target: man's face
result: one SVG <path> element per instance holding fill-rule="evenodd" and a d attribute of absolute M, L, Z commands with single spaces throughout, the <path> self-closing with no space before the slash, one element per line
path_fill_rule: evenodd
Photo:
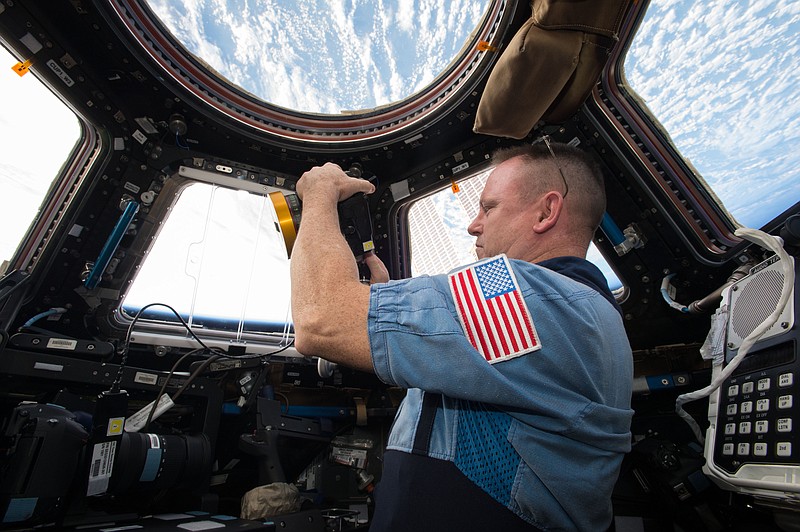
<path fill-rule="evenodd" d="M 524 199 L 518 183 L 520 160 L 511 159 L 498 165 L 490 175 L 480 198 L 479 212 L 467 229 L 470 234 L 476 237 L 476 252 L 479 259 L 505 253 L 510 258 L 523 258 L 528 253 L 533 236 L 532 223 L 532 210 Z"/>

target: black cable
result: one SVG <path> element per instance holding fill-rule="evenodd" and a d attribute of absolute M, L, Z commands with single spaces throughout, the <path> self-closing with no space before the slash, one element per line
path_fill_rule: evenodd
<path fill-rule="evenodd" d="M 159 402 L 164 394 L 170 380 L 181 363 L 190 356 L 204 350 L 202 347 L 188 352 L 179 358 L 171 368 L 160 389 L 151 408 L 146 421 L 141 430 L 143 432 L 148 428 L 157 409 Z M 187 379 L 174 395 L 171 400 L 177 399 L 185 390 L 189 383 L 195 379 L 210 363 L 220 358 L 218 354 L 206 359 Z"/>
<path fill-rule="evenodd" d="M 141 308 L 136 314 L 130 324 L 127 331 L 124 343 L 122 347 L 122 357 L 117 375 L 112 383 L 110 391 L 114 393 L 119 392 L 123 375 L 124 369 L 127 363 L 127 358 L 130 346 L 130 340 L 134 326 L 146 309 L 155 306 L 162 306 L 170 310 L 178 319 L 183 326 L 188 332 L 205 350 L 216 353 L 220 352 L 208 347 L 192 330 L 176 310 L 167 304 L 159 303 L 150 303 Z M 227 354 L 222 355 L 227 357 Z"/>
<path fill-rule="evenodd" d="M 235 356 L 224 353 L 214 352 L 214 355 L 207 358 L 197 367 L 171 398 L 174 402 L 187 388 L 190 383 L 194 380 L 212 363 L 220 358 L 243 359 L 261 357 L 270 357 L 287 349 L 293 345 L 294 339 L 288 345 L 270 353 L 260 355 L 246 356 Z M 146 421 L 141 430 L 144 431 L 149 425 L 161 399 L 165 392 L 169 382 L 179 365 L 187 358 L 192 355 L 209 348 L 199 348 L 188 352 L 179 358 L 175 363 L 168 374 L 157 395 Z M 288 397 L 287 399 L 287 411 L 288 409 Z"/>
<path fill-rule="evenodd" d="M 146 309 L 155 306 L 162 306 L 168 309 L 173 313 L 195 341 L 203 347 L 189 351 L 177 360 L 168 374 L 158 393 L 142 430 L 148 428 L 157 409 L 159 402 L 164 394 L 170 380 L 181 363 L 190 356 L 202 351 L 207 351 L 214 354 L 207 358 L 187 379 L 171 399 L 177 399 L 186 389 L 191 382 L 195 379 L 214 361 L 220 358 L 243 359 L 270 357 L 286 350 L 294 344 L 294 338 L 286 346 L 266 354 L 258 354 L 247 356 L 234 356 L 206 345 L 193 331 L 178 312 L 172 307 L 163 303 L 150 303 L 138 310 L 128 328 L 122 350 L 122 357 L 117 375 L 112 383 L 110 391 L 114 393 L 119 392 L 124 371 L 127 364 L 127 358 L 130 348 L 130 340 L 134 326 Z"/>

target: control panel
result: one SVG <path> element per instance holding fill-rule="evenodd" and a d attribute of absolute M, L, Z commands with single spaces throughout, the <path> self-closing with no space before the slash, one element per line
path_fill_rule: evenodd
<path fill-rule="evenodd" d="M 785 499 L 787 493 L 800 494 L 800 441 L 796 438 L 800 427 L 800 360 L 798 356 L 798 337 L 795 319 L 798 291 L 794 288 L 776 322 L 758 338 L 733 372 L 709 398 L 709 422 L 705 451 L 707 463 L 703 470 L 719 485 L 726 489 L 773 499 Z M 724 295 L 722 309 L 727 306 L 727 320 L 723 360 L 714 367 L 715 376 L 734 360 L 748 335 L 758 328 L 778 307 L 786 271 L 780 259 L 774 257 L 752 269 L 749 275 L 728 288 Z M 797 266 L 792 260 L 791 271 L 796 271 Z"/>

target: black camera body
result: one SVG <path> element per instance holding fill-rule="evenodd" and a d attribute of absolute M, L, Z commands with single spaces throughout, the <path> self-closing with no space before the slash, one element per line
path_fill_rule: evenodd
<path fill-rule="evenodd" d="M 340 202 L 337 207 L 340 229 L 357 261 L 361 261 L 365 253 L 374 249 L 372 220 L 367 195 L 363 193 L 358 193 Z M 292 250 L 296 235 L 299 229 L 302 215 L 302 203 L 296 194 L 284 194 L 280 192 L 271 192 L 269 196 L 274 206 L 280 228 L 287 250 L 288 256 L 291 257 Z M 361 177 L 361 169 L 353 165 L 346 173 L 352 177 Z"/>
<path fill-rule="evenodd" d="M 339 217 L 340 229 L 356 259 L 360 261 L 365 253 L 374 249 L 372 221 L 369 208 L 369 203 L 366 194 L 359 192 L 339 203 L 337 208 Z"/>

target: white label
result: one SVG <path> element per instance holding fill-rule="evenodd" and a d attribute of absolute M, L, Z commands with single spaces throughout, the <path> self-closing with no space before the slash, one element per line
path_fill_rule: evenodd
<path fill-rule="evenodd" d="M 157 129 L 150 118 L 146 117 L 134 118 L 134 121 L 148 134 L 154 134 L 159 133 Z"/>
<path fill-rule="evenodd" d="M 104 494 L 107 490 L 113 467 L 116 447 L 116 441 L 109 441 L 100 443 L 94 445 L 92 456 L 87 492 L 87 496 L 99 495 Z"/>
<path fill-rule="evenodd" d="M 454 167 L 453 166 L 452 173 L 453 175 L 469 168 L 469 164 L 470 163 L 466 162 L 461 164 Z"/>
<path fill-rule="evenodd" d="M 30 33 L 26 33 L 23 37 L 20 38 L 20 41 L 34 54 L 38 53 L 44 46 Z"/>
<path fill-rule="evenodd" d="M 331 456 L 332 461 L 341 464 L 361 468 L 365 467 L 367 458 L 367 450 L 359 450 L 336 447 L 332 449 Z"/>
<path fill-rule="evenodd" d="M 41 362 L 34 362 L 34 369 L 41 370 L 60 372 L 62 372 L 64 368 L 63 365 L 45 363 Z"/>
<path fill-rule="evenodd" d="M 200 531 L 216 529 L 221 528 L 225 528 L 225 525 L 222 523 L 211 521 L 205 520 L 207 521 L 200 521 L 184 523 L 176 525 L 177 528 L 179 528 L 191 531 Z"/>
<path fill-rule="evenodd" d="M 158 379 L 157 375 L 141 372 L 136 372 L 134 379 L 135 382 L 144 384 L 155 385 L 157 384 Z"/>
<path fill-rule="evenodd" d="M 47 66 L 69 87 L 74 86 L 74 82 L 72 79 L 53 59 L 47 61 Z"/>
<path fill-rule="evenodd" d="M 140 187 L 131 182 L 127 182 L 124 184 L 124 188 L 129 191 L 135 194 L 139 192 L 140 191 Z"/>
<path fill-rule="evenodd" d="M 126 432 L 137 432 L 143 428 L 151 411 L 152 411 L 154 402 L 150 402 L 150 403 L 138 411 L 127 419 L 124 427 Z M 157 407 L 153 413 L 151 421 L 156 419 L 165 412 L 175 405 L 168 394 L 163 394 L 160 399 Z"/>
<path fill-rule="evenodd" d="M 147 139 L 146 135 L 137 129 L 132 135 L 134 139 L 138 141 L 142 145 L 146 143 Z"/>
<path fill-rule="evenodd" d="M 47 348 L 55 349 L 68 350 L 75 350 L 78 342 L 74 340 L 55 338 L 48 339 Z"/>

